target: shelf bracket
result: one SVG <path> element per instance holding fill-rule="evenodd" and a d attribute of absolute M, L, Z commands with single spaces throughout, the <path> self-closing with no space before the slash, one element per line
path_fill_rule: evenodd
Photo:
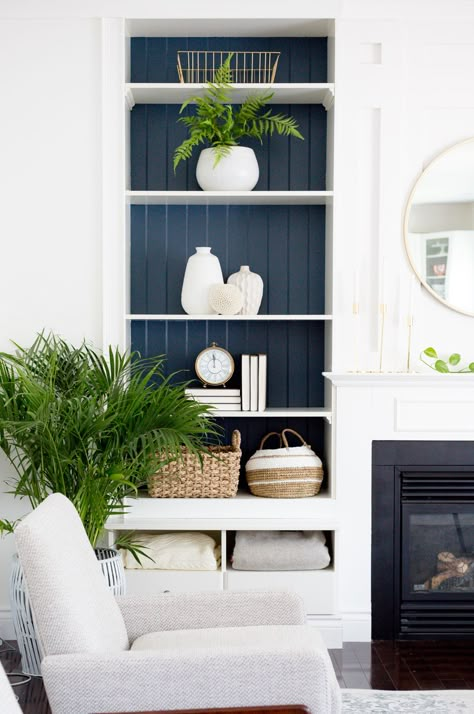
<path fill-rule="evenodd" d="M 332 107 L 334 103 L 334 94 L 332 91 L 328 90 L 325 94 L 322 103 L 326 111 L 327 111 L 332 108 Z"/>
<path fill-rule="evenodd" d="M 135 105 L 135 103 L 133 93 L 130 89 L 131 88 L 126 88 L 125 93 L 125 98 L 127 106 L 129 110 L 132 110 Z"/>

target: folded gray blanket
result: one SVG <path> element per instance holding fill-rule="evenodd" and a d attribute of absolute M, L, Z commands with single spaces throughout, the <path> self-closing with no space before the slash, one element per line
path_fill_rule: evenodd
<path fill-rule="evenodd" d="M 324 534 L 319 531 L 238 531 L 236 533 L 235 546 L 232 559 L 232 568 L 239 570 L 276 571 L 281 570 L 313 570 L 322 569 L 328 566 L 330 562 L 330 558 Z"/>

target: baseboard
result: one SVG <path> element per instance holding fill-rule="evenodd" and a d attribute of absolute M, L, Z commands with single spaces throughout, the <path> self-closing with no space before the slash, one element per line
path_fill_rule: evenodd
<path fill-rule="evenodd" d="M 13 623 L 10 609 L 6 608 L 0 608 L 0 639 L 11 640 L 17 639 L 13 628 Z"/>
<path fill-rule="evenodd" d="M 343 642 L 371 642 L 371 613 L 361 612 L 346 612 L 342 614 L 342 620 Z"/>
<path fill-rule="evenodd" d="M 331 649 L 338 649 L 342 647 L 343 643 L 343 629 L 341 617 L 326 615 L 328 616 L 308 615 L 307 618 L 308 624 L 317 627 L 321 634 L 327 647 Z"/>

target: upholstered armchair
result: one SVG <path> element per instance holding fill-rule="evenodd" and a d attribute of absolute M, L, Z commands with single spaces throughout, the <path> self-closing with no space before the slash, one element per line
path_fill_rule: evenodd
<path fill-rule="evenodd" d="M 2 665 L 0 665 L 0 711 L 4 714 L 21 714 L 22 711 L 18 703 L 15 695 Z"/>
<path fill-rule="evenodd" d="M 153 597 L 127 597 L 115 599 L 107 586 L 76 510 L 63 495 L 52 494 L 16 528 L 17 549 L 24 572 L 43 658 L 41 667 L 45 685 L 53 714 L 85 714 L 107 712 L 254 706 L 285 704 L 305 704 L 313 713 L 334 714 L 340 711 L 340 693 L 328 652 L 316 629 L 306 625 L 301 602 L 297 596 L 289 593 L 237 593 L 159 594 Z"/>

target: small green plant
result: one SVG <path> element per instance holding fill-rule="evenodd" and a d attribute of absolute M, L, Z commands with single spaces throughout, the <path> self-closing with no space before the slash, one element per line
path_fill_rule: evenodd
<path fill-rule="evenodd" d="M 195 114 L 191 116 L 182 116 L 177 120 L 187 126 L 190 136 L 175 149 L 173 163 L 175 172 L 180 162 L 190 158 L 195 147 L 201 144 L 208 144 L 215 150 L 215 165 L 228 154 L 233 146 L 237 146 L 243 137 L 252 137 L 262 142 L 263 136 L 277 134 L 303 139 L 296 122 L 293 118 L 282 114 L 273 114 L 271 109 L 263 111 L 275 93 L 267 91 L 259 95 L 250 96 L 240 105 L 230 104 L 232 92 L 230 63 L 233 55 L 229 54 L 223 64 L 216 70 L 214 82 L 208 82 L 204 97 L 194 96 L 185 101 L 180 108 L 180 115 L 189 104 L 195 105 Z"/>
<path fill-rule="evenodd" d="M 432 347 L 428 347 L 420 353 L 420 360 L 429 367 L 435 371 L 442 373 L 474 373 L 474 362 L 469 363 L 467 366 L 457 369 L 461 361 L 461 355 L 458 353 L 453 353 L 448 357 L 447 361 L 439 358 L 437 351 Z M 430 362 L 425 359 L 425 356 L 436 361 Z"/>

